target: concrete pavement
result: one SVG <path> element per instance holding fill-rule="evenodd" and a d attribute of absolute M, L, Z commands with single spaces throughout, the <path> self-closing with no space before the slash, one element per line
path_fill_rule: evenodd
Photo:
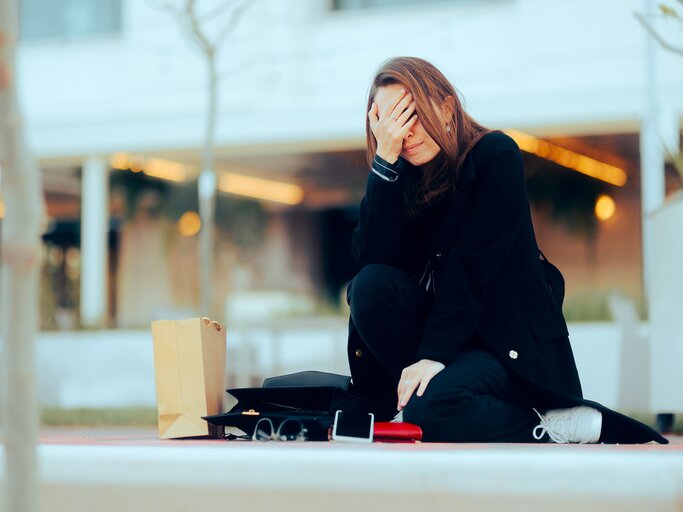
<path fill-rule="evenodd" d="M 670 445 L 615 445 L 426 444 L 379 444 L 362 446 L 336 443 L 292 443 L 207 440 L 158 441 L 154 429 L 51 429 L 43 431 L 39 451 L 42 479 L 42 511 L 143 511 L 243 510 L 294 511 L 427 510 L 528 511 L 538 510 L 663 511 L 683 511 L 683 438 L 673 438 Z"/>

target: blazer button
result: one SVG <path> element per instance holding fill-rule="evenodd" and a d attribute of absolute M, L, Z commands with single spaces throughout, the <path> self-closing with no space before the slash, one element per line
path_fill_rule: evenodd
<path fill-rule="evenodd" d="M 355 351 L 355 355 L 357 358 L 361 358 L 363 355 L 363 351 L 360 349 L 356 349 Z"/>
<path fill-rule="evenodd" d="M 509 353 L 509 357 L 512 359 L 517 359 L 518 357 L 518 352 L 514 350 L 510 350 Z"/>

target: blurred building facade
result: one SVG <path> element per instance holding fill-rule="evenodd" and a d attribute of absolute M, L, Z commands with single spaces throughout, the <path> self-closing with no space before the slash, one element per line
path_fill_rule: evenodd
<path fill-rule="evenodd" d="M 455 84 L 469 113 L 488 127 L 509 130 L 524 150 L 527 182 L 539 244 L 567 277 L 567 307 L 577 319 L 601 314 L 607 292 L 617 290 L 637 301 L 642 299 L 639 131 L 644 107 L 643 45 L 646 34 L 632 13 L 643 8 L 637 0 L 467 0 L 408 2 L 393 0 L 255 0 L 219 56 L 221 80 L 216 149 L 219 183 L 216 300 L 229 316 L 242 319 L 259 310 L 275 313 L 308 312 L 339 303 L 346 282 L 357 270 L 348 247 L 366 177 L 364 125 L 367 93 L 373 73 L 384 59 L 400 55 L 420 56 L 436 64 Z M 20 86 L 29 139 L 43 171 L 50 226 L 45 235 L 46 263 L 43 292 L 44 328 L 66 328 L 83 325 L 143 326 L 153 318 L 194 315 L 199 301 L 197 246 L 197 176 L 204 134 L 207 90 L 204 61 L 171 15 L 154 2 L 123 0 L 21 0 Z M 679 142 L 683 95 L 683 58 L 657 50 L 662 131 L 674 145 Z M 585 176 L 584 156 L 598 162 L 603 170 L 621 170 L 623 179 L 612 181 Z M 667 170 L 667 191 L 680 187 L 671 169 Z M 222 21 L 220 11 L 207 21 L 210 32 Z M 681 34 L 663 26 L 667 36 L 683 39 Z"/>

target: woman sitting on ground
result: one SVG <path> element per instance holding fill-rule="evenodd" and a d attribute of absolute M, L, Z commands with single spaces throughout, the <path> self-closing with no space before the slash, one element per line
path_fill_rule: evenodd
<path fill-rule="evenodd" d="M 584 400 L 561 306 L 564 283 L 560 272 L 542 257 L 536 242 L 525 188 L 522 155 L 515 141 L 501 131 L 490 130 L 475 121 L 463 109 L 453 86 L 435 66 L 420 58 L 401 57 L 387 60 L 376 73 L 368 97 L 366 126 L 369 173 L 358 224 L 353 237 L 353 253 L 363 266 L 346 291 L 351 310 L 348 349 L 354 391 L 371 403 L 377 419 L 387 421 L 401 411 L 404 420 L 422 426 L 425 441 L 456 442 L 567 442 L 572 443 L 668 441 L 649 427 L 594 402 Z"/>

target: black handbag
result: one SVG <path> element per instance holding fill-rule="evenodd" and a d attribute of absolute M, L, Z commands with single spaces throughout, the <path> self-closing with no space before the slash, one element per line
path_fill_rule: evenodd
<path fill-rule="evenodd" d="M 266 379 L 261 388 L 239 388 L 226 390 L 239 402 L 228 412 L 203 418 L 211 424 L 226 427 L 236 427 L 245 432 L 247 438 L 251 437 L 260 418 L 268 418 L 272 422 L 273 428 L 277 429 L 282 422 L 290 418 L 299 420 L 306 429 L 307 440 L 328 441 L 328 429 L 333 425 L 335 412 L 340 409 L 347 412 L 366 413 L 370 411 L 369 405 L 350 391 L 350 377 L 327 373 L 310 371 L 274 377 Z"/>

